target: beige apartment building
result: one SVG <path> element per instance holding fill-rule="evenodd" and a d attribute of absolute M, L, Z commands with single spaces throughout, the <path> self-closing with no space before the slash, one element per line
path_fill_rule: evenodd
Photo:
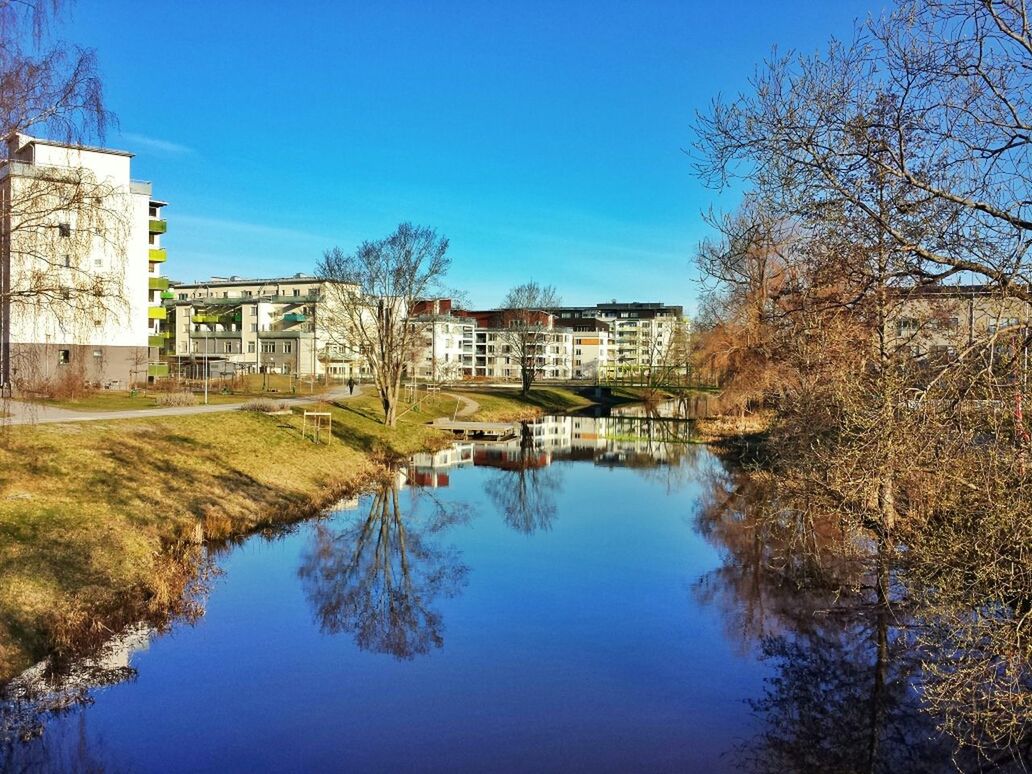
<path fill-rule="evenodd" d="M 364 363 L 355 348 L 339 340 L 327 324 L 326 305 L 332 302 L 324 281 L 310 275 L 299 273 L 289 277 L 247 279 L 236 276 L 211 278 L 208 282 L 176 284 L 172 289 L 173 298 L 167 302 L 171 315 L 167 357 L 174 374 L 197 378 L 205 374 L 230 375 L 241 373 L 276 373 L 344 379 L 364 373 Z"/>
<path fill-rule="evenodd" d="M 167 281 L 160 272 L 167 255 L 160 242 L 167 226 L 162 214 L 166 203 L 153 197 L 151 183 L 131 179 L 132 152 L 59 143 L 16 133 L 6 138 L 6 158 L 0 162 L 0 388 L 38 389 L 65 381 L 113 386 L 159 377 L 165 372 L 158 353 L 163 340 L 163 294 L 167 294 Z"/>
<path fill-rule="evenodd" d="M 893 349 L 905 348 L 915 360 L 929 364 L 954 359 L 969 348 L 981 349 L 984 353 L 1001 352 L 1012 347 L 1026 335 L 1032 313 L 1032 305 L 1021 299 L 1002 296 L 999 291 L 979 285 L 935 285 L 896 294 L 896 303 L 886 324 L 886 340 Z"/>

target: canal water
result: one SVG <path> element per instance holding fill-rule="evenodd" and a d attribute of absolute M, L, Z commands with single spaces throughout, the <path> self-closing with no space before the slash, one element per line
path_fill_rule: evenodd
<path fill-rule="evenodd" d="M 101 654 L 59 675 L 25 675 L 4 707 L 7 739 L 0 745 L 0 770 L 211 771 L 495 771 L 736 771 L 765 757 L 783 722 L 769 711 L 786 675 L 769 644 L 789 628 L 771 593 L 741 571 L 747 544 L 706 520 L 728 483 L 723 465 L 705 446 L 689 443 L 689 425 L 631 412 L 612 417 L 550 417 L 530 425 L 522 438 L 499 444 L 458 444 L 440 453 L 417 455 L 367 494 L 274 538 L 256 536 L 214 558 L 220 572 L 203 600 L 205 615 L 159 635 L 143 624 L 114 637 Z"/>

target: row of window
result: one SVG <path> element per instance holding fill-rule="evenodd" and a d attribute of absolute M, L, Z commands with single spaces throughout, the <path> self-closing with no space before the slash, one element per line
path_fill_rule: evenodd
<path fill-rule="evenodd" d="M 262 342 L 261 347 L 261 352 L 267 354 L 275 354 L 279 352 L 283 354 L 293 354 L 293 342 Z M 240 342 L 234 341 L 226 341 L 222 343 L 222 353 L 227 354 L 237 354 L 241 352 L 241 347 Z M 204 347 L 200 341 L 195 340 L 190 343 L 190 352 L 195 353 L 203 351 Z M 256 342 L 248 342 L 247 352 L 253 354 L 256 352 Z M 185 348 L 185 342 L 182 346 Z M 217 352 L 217 343 L 215 349 Z"/>

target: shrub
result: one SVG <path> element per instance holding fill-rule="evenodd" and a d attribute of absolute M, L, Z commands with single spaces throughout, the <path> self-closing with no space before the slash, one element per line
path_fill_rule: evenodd
<path fill-rule="evenodd" d="M 241 410 L 264 413 L 268 414 L 273 413 L 289 411 L 289 405 L 284 401 L 278 401 L 260 398 L 248 402 L 241 406 Z"/>
<path fill-rule="evenodd" d="M 157 406 L 166 407 L 191 406 L 197 403 L 196 398 L 192 392 L 169 392 L 160 394 L 156 398 Z"/>

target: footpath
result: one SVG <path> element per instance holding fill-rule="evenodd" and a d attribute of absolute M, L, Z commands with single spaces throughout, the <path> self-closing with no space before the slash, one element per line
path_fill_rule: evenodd
<path fill-rule="evenodd" d="M 105 411 L 77 411 L 24 401 L 10 401 L 2 408 L 9 416 L 0 418 L 0 425 L 24 425 L 149 418 L 217 413 L 238 410 L 248 403 L 261 398 L 250 397 L 239 402 L 218 404 Z M 357 385 L 353 396 L 345 386 L 309 397 L 265 396 L 261 397 L 284 402 L 292 406 L 308 405 L 321 402 L 346 400 L 363 394 L 363 385 Z"/>

